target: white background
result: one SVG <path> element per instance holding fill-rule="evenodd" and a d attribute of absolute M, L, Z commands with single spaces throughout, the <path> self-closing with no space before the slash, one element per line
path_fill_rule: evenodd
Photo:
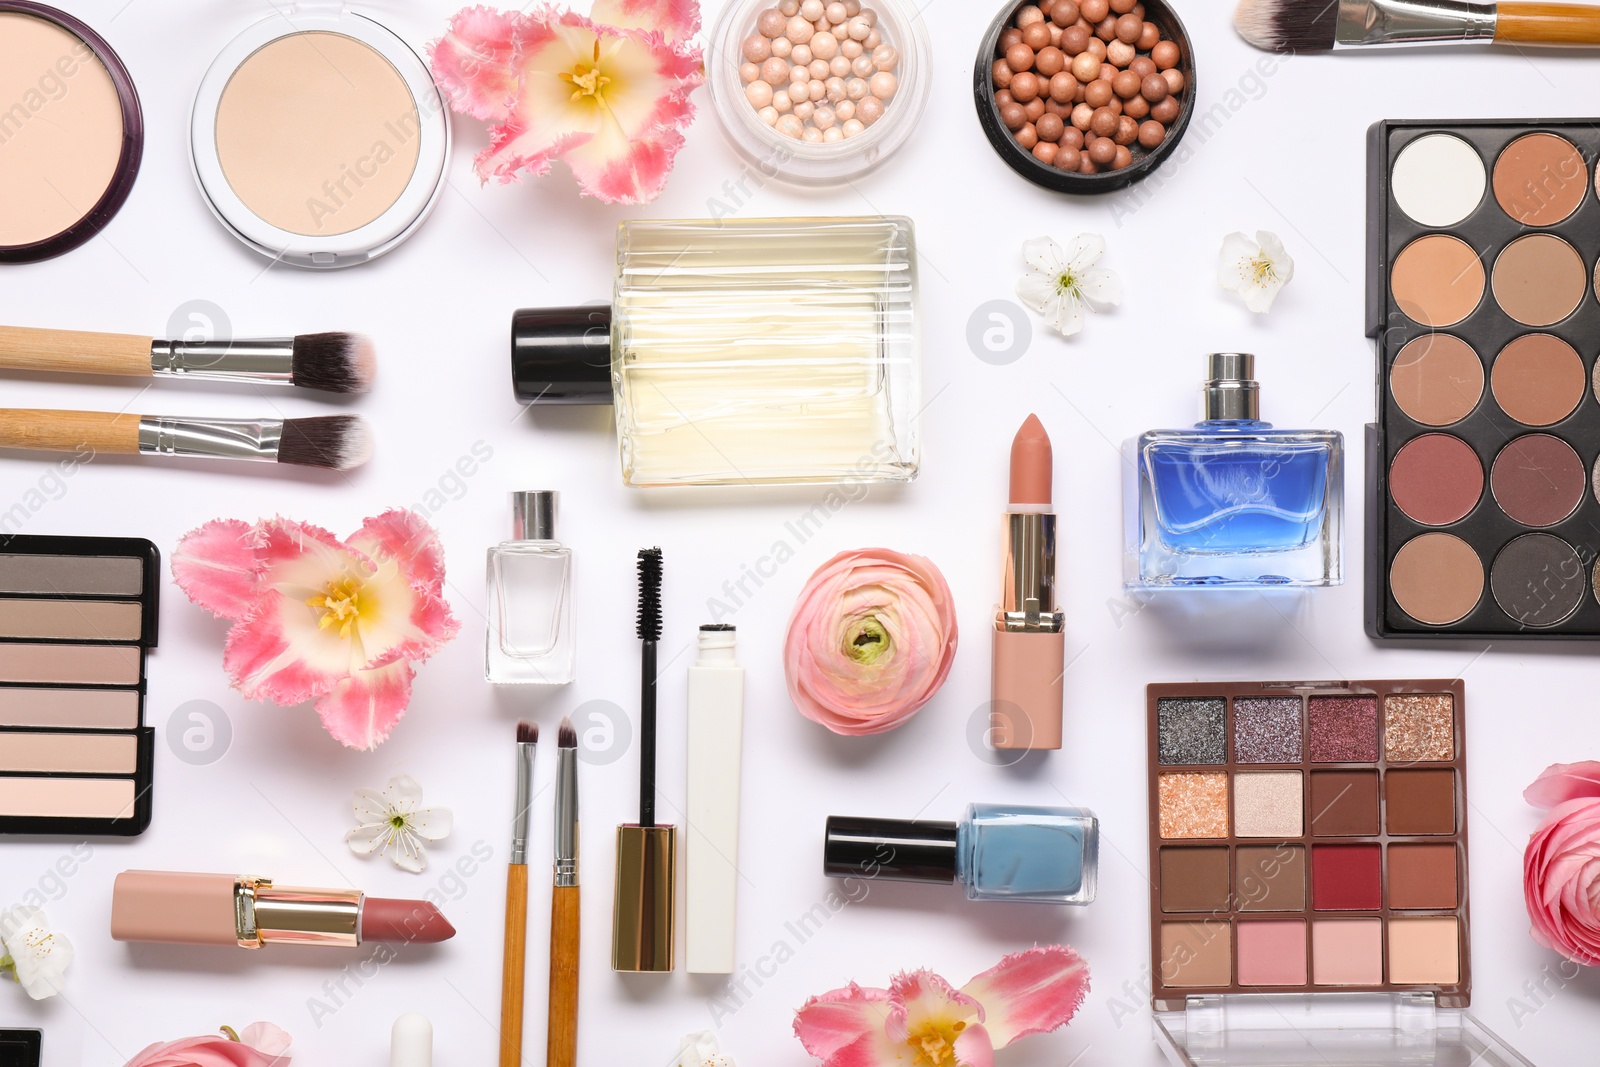
<path fill-rule="evenodd" d="M 147 715 L 159 731 L 155 825 L 135 842 L 94 841 L 90 858 L 58 883 L 49 875 L 72 841 L 9 840 L 0 849 L 0 905 L 38 888 L 79 952 L 66 996 L 38 1006 L 0 987 L 0 1025 L 44 1027 L 47 1067 L 115 1067 L 149 1043 L 267 1018 L 287 1028 L 309 1067 L 375 1067 L 386 1062 L 389 1024 L 406 1009 L 433 1016 L 442 1067 L 480 1067 L 494 1060 L 514 721 L 536 717 L 550 739 L 561 715 L 595 699 L 636 711 L 633 556 L 638 546 L 661 544 L 668 560 L 661 786 L 666 811 L 682 803 L 682 670 L 709 601 L 788 538 L 796 557 L 741 599 L 734 617 L 749 678 L 739 943 L 750 977 L 738 1011 L 712 1018 L 719 982 L 690 976 L 619 977 L 608 970 L 612 825 L 633 818 L 636 754 L 583 770 L 585 907 L 581 1060 L 594 1067 L 667 1064 L 681 1034 L 720 1022 L 723 1045 L 743 1067 L 800 1067 L 810 1061 L 790 1032 L 791 1012 L 811 994 L 926 964 L 958 983 L 1032 942 L 1071 942 L 1091 963 L 1094 992 L 1071 1027 L 1003 1054 L 1010 1066 L 1154 1064 L 1141 981 L 1149 954 L 1143 686 L 1178 680 L 1463 676 L 1468 686 L 1475 1012 L 1540 1065 L 1591 1059 L 1600 977 L 1561 981 L 1561 961 L 1529 940 L 1520 884 L 1522 847 L 1536 820 L 1519 793 L 1547 763 L 1600 756 L 1588 648 L 1547 642 L 1376 647 L 1361 626 L 1362 425 L 1372 416 L 1373 359 L 1362 330 L 1365 128 L 1378 119 L 1590 113 L 1596 60 L 1483 50 L 1302 58 L 1261 77 L 1218 0 L 1183 4 L 1200 62 L 1203 108 L 1239 89 L 1237 113 L 1153 188 L 1079 200 L 1027 185 L 998 161 L 972 114 L 971 62 L 992 6 L 935 0 L 926 9 L 935 55 L 934 93 L 919 135 L 879 172 L 827 194 L 753 187 L 741 215 L 904 213 L 918 222 L 925 349 L 924 473 L 911 487 L 874 490 L 800 545 L 785 530 L 824 490 L 640 493 L 621 486 L 606 409 L 522 411 L 510 392 L 505 334 L 514 307 L 592 301 L 610 293 L 613 225 L 629 216 L 705 217 L 741 171 L 705 96 L 665 196 L 642 211 L 581 199 L 564 169 L 527 186 L 481 189 L 468 164 L 486 138 L 480 123 L 459 119 L 449 188 L 427 226 L 386 260 L 334 275 L 271 269 L 213 221 L 189 177 L 185 144 L 189 101 L 211 57 L 267 4 L 215 0 L 83 0 L 70 6 L 114 43 L 140 87 L 148 132 L 143 174 L 104 238 L 51 262 L 0 270 L 0 322 L 156 334 L 194 299 L 220 305 L 238 337 L 342 329 L 371 333 L 382 359 L 378 390 L 352 405 L 376 424 L 376 458 L 349 477 L 246 467 L 95 461 L 29 520 L 27 532 L 146 536 L 164 548 L 207 519 L 283 514 L 349 534 L 365 516 L 445 490 L 433 519 L 445 541 L 461 638 L 422 669 L 409 715 L 375 754 L 345 751 L 322 731 L 312 711 L 243 703 L 220 669 L 223 627 L 167 584 Z M 1119 587 L 1121 440 L 1144 429 L 1192 422 L 1203 353 L 1220 348 L 1256 351 L 1267 419 L 1344 431 L 1349 445 L 1346 586 L 1290 600 L 1175 595 L 1135 612 Z M 964 640 L 947 686 L 910 726 L 874 740 L 838 739 L 799 717 L 785 695 L 779 653 L 787 612 L 810 571 L 840 549 L 880 544 L 928 555 L 944 570 L 958 601 Z M 955 818 L 969 800 L 1084 804 L 1103 820 L 1100 899 L 1086 910 L 976 904 L 941 886 L 878 885 L 802 945 L 785 927 L 838 887 L 820 875 L 820 833 L 828 813 Z M 128 867 L 241 872 L 389 895 L 442 893 L 459 937 L 433 949 L 408 949 L 362 984 L 330 996 L 323 985 L 373 954 L 130 948 L 107 937 L 111 879 Z M 1055 439 L 1070 657 L 1065 750 L 1011 770 L 990 765 L 968 743 L 989 686 L 989 639 L 1009 439 L 1031 410 Z M 536 486 L 562 490 L 561 536 L 577 551 L 581 680 L 541 699 L 482 682 L 484 549 L 508 535 L 507 491 Z M 1127 289 L 1123 306 L 1065 342 L 1034 321 L 1031 348 L 1007 367 L 980 361 L 964 339 L 978 305 L 1011 297 L 1025 238 L 1102 232 Z M 420 878 L 352 855 L 342 842 L 352 791 L 405 771 L 457 817 Z M 136 398 L 129 387 L 7 377 L 5 404 L 197 414 L 303 416 L 335 410 L 327 401 L 287 393 L 158 385 Z M 1269 318 L 1254 317 L 1215 284 L 1215 255 L 1228 230 L 1281 233 L 1298 272 Z M 209 767 L 181 763 L 166 742 L 173 712 L 195 700 L 215 703 L 231 722 L 232 747 Z M 532 905 L 527 1058 L 542 1063 L 548 893 L 540 859 Z M 53 460 L 11 453 L 0 460 L 0 511 L 52 476 Z M 427 0 L 383 16 L 416 45 L 439 34 L 452 4 Z M 452 471 L 481 441 L 493 458 L 458 483 Z M 550 849 L 547 797 L 538 810 L 536 856 Z M 779 968 L 760 963 L 782 941 L 795 951 Z"/>

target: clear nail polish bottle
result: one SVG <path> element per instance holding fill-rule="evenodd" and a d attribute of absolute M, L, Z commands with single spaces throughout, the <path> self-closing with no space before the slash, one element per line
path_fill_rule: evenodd
<path fill-rule="evenodd" d="M 629 486 L 908 482 L 918 474 L 919 363 L 917 261 L 912 223 L 904 217 L 626 221 L 619 226 L 613 303 L 517 311 L 512 326 L 513 381 L 518 399 L 535 406 L 557 404 L 614 404 L 623 480 Z"/>
<path fill-rule="evenodd" d="M 561 685 L 574 681 L 576 660 L 572 607 L 572 550 L 555 539 L 556 492 L 550 491 L 513 492 L 513 538 L 488 550 L 489 612 L 486 657 L 486 677 L 492 683 Z"/>
<path fill-rule="evenodd" d="M 827 820 L 824 867 L 830 877 L 945 883 L 960 882 L 970 900 L 1009 901 L 1085 905 L 1094 901 L 1097 886 L 1098 822 L 1094 814 L 1084 809 L 972 803 L 960 822 L 834 817 Z"/>
<path fill-rule="evenodd" d="M 1337 585 L 1342 583 L 1341 539 L 1343 482 L 1343 437 L 1337 430 L 1281 430 L 1260 419 L 1259 385 L 1254 379 L 1254 356 L 1241 353 L 1215 353 L 1208 356 L 1208 379 L 1204 387 L 1204 419 L 1190 429 L 1150 430 L 1129 444 L 1130 506 L 1127 586 L 1134 587 L 1308 587 Z"/>

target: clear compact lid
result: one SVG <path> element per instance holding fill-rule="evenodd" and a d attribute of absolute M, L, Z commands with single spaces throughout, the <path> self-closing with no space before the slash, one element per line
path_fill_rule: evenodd
<path fill-rule="evenodd" d="M 1534 1067 L 1530 1062 L 1464 1011 L 1438 1008 L 1431 993 L 1371 994 L 1313 993 L 1276 995 L 1214 995 L 1190 997 L 1186 1010 L 1155 1013 L 1155 1040 L 1171 1062 L 1179 1067 L 1462 1067 Z"/>

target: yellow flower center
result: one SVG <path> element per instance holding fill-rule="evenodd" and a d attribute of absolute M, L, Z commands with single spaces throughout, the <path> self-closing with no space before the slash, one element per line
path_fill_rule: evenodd
<path fill-rule="evenodd" d="M 1250 274 L 1254 283 L 1258 285 L 1264 285 L 1276 278 L 1277 273 L 1274 263 L 1264 255 L 1256 258 L 1248 264 Z"/>
<path fill-rule="evenodd" d="M 360 620 L 363 606 L 361 602 L 362 582 L 353 576 L 329 582 L 322 593 L 309 599 L 306 604 L 320 611 L 319 628 L 324 629 L 338 625 L 340 638 L 349 639 L 352 630 Z"/>
<path fill-rule="evenodd" d="M 579 62 L 572 71 L 560 73 L 559 77 L 573 86 L 571 101 L 575 102 L 586 96 L 592 97 L 599 106 L 605 107 L 604 89 L 613 80 L 603 73 L 600 64 L 600 44 L 597 39 L 594 46 L 593 60 L 589 63 Z"/>
<path fill-rule="evenodd" d="M 955 1040 L 966 1027 L 965 1021 L 931 1020 L 909 1035 L 907 1043 L 913 1051 L 915 1057 L 912 1062 L 915 1067 L 942 1067 L 956 1064 Z"/>

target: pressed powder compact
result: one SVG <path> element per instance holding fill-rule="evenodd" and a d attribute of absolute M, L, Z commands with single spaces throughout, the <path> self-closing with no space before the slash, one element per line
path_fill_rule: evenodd
<path fill-rule="evenodd" d="M 232 41 L 211 65 L 197 94 L 191 124 L 191 155 L 198 182 L 214 213 L 238 238 L 262 254 L 297 266 L 326 269 L 352 266 L 380 256 L 410 236 L 431 212 L 443 187 L 451 135 L 445 104 L 424 61 L 400 37 L 367 17 L 340 8 L 303 10 L 257 22 Z"/>
<path fill-rule="evenodd" d="M 1600 153 L 1600 135 L 1590 121 L 1493 120 L 1462 122 L 1382 122 L 1369 135 L 1369 245 L 1367 329 L 1377 345 L 1377 418 L 1368 440 L 1367 629 L 1379 639 L 1444 637 L 1600 639 L 1600 595 L 1595 562 L 1600 543 L 1600 483 L 1594 480 L 1600 449 L 1600 393 L 1592 373 L 1600 311 L 1592 265 L 1600 248 L 1594 162 Z"/>
<path fill-rule="evenodd" d="M 143 151 L 143 127 L 139 99 L 125 67 L 110 46 L 83 22 L 63 12 L 24 0 L 0 0 L 0 185 L 0 263 L 39 261 L 65 253 L 97 235 L 124 204 L 137 176 Z"/>

